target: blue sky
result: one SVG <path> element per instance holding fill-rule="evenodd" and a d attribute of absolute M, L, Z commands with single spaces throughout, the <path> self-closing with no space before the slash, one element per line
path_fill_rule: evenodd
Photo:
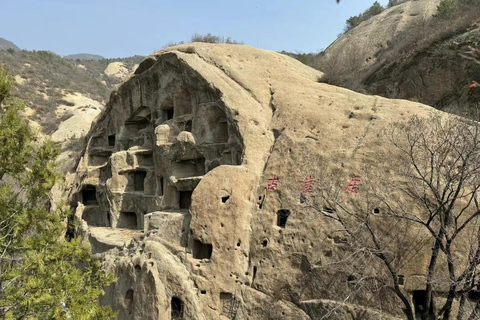
<path fill-rule="evenodd" d="M 103 55 L 110 58 L 131 56 L 136 54 L 147 55 L 173 41 L 189 40 L 194 33 L 228 36 L 252 46 L 276 51 L 315 52 L 328 46 L 343 29 L 346 19 L 363 11 L 372 4 L 375 0 L 341 0 L 340 5 L 334 0 L 222 0 L 180 0 L 174 1 L 154 0 L 0 0 L 0 36 L 13 42 L 23 49 L 34 50 L 49 50 L 62 55 L 84 52 Z M 388 0 L 378 1 L 384 6 Z"/>

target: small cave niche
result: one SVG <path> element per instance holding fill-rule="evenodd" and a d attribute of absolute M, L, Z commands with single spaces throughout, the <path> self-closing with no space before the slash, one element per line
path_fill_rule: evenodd
<path fill-rule="evenodd" d="M 159 178 L 157 175 L 156 182 L 156 195 L 159 196 L 163 196 L 164 194 L 164 178 L 160 176 Z"/>
<path fill-rule="evenodd" d="M 277 226 L 282 227 L 280 228 L 285 228 L 287 223 L 288 218 L 290 215 L 290 210 L 282 209 L 277 211 Z"/>
<path fill-rule="evenodd" d="M 378 215 L 376 214 L 380 214 L 380 208 L 374 208 L 373 210 L 373 214 Z"/>
<path fill-rule="evenodd" d="M 234 304 L 234 296 L 232 293 L 226 292 L 221 292 L 219 297 L 221 302 L 222 308 L 222 315 L 228 315 L 230 314 Z"/>
<path fill-rule="evenodd" d="M 83 205 L 87 206 L 92 205 L 98 205 L 98 202 L 96 196 L 96 190 L 95 186 L 84 186 L 81 192 L 81 196 Z"/>
<path fill-rule="evenodd" d="M 171 108 L 165 109 L 162 110 L 162 118 L 163 122 L 165 122 L 173 119 L 174 117 L 174 112 L 173 105 Z"/>
<path fill-rule="evenodd" d="M 109 135 L 108 138 L 108 146 L 113 147 L 115 146 L 116 140 L 116 136 L 115 134 L 113 135 Z"/>
<path fill-rule="evenodd" d="M 404 275 L 398 275 L 398 283 L 400 286 L 404 286 L 405 282 L 405 278 Z"/>
<path fill-rule="evenodd" d="M 184 131 L 191 132 L 192 132 L 192 120 L 190 120 L 186 122 L 184 129 Z"/>
<path fill-rule="evenodd" d="M 182 300 L 180 298 L 176 297 L 172 297 L 170 305 L 171 309 L 171 320 L 180 320 L 184 319 L 184 304 Z"/>
<path fill-rule="evenodd" d="M 349 275 L 347 279 L 348 284 L 350 285 L 354 285 L 356 283 L 357 279 L 354 275 Z"/>
<path fill-rule="evenodd" d="M 206 244 L 197 239 L 193 239 L 193 258 L 196 259 L 210 259 L 212 254 L 213 248 L 212 244 Z"/>
<path fill-rule="evenodd" d="M 218 138 L 217 142 L 221 143 L 224 142 L 228 142 L 229 137 L 228 126 L 227 118 L 226 117 L 222 117 L 218 120 L 217 129 L 217 138 Z"/>
<path fill-rule="evenodd" d="M 265 198 L 261 195 L 260 195 L 257 203 L 258 205 L 258 209 L 261 209 L 259 210 L 263 209 L 264 199 Z"/>
<path fill-rule="evenodd" d="M 125 295 L 125 300 L 126 304 L 131 304 L 133 301 L 134 295 L 134 291 L 133 289 L 129 289 L 129 291 L 128 289 Z"/>
<path fill-rule="evenodd" d="M 266 239 L 263 239 L 262 243 L 262 247 L 264 248 L 268 247 L 268 239 L 264 238 Z"/>
<path fill-rule="evenodd" d="M 119 219 L 117 225 L 118 228 L 133 229 L 137 229 L 138 225 L 137 220 L 137 214 L 134 212 L 120 212 Z"/>
<path fill-rule="evenodd" d="M 183 160 L 179 161 L 175 161 L 175 160 L 171 162 L 172 175 L 178 178 L 185 178 L 199 176 L 203 176 L 205 173 L 205 158 L 196 158 L 198 159 Z"/>
<path fill-rule="evenodd" d="M 179 191 L 179 208 L 182 209 L 189 209 L 191 205 L 192 191 Z"/>
<path fill-rule="evenodd" d="M 144 190 L 144 186 L 145 180 L 147 173 L 146 171 L 135 171 L 133 174 L 133 183 L 134 191 L 141 192 L 145 191 Z"/>
<path fill-rule="evenodd" d="M 257 266 L 254 266 L 253 269 L 252 280 L 251 284 L 253 288 L 254 283 L 257 273 Z"/>
<path fill-rule="evenodd" d="M 470 290 L 468 293 L 468 299 L 473 302 L 477 302 L 480 301 L 480 291 L 478 287 L 478 285 L 476 290 Z"/>
<path fill-rule="evenodd" d="M 201 290 L 200 294 L 201 293 L 203 295 L 204 295 L 208 292 L 205 290 Z"/>
<path fill-rule="evenodd" d="M 425 309 L 427 304 L 428 298 L 426 291 L 427 290 L 417 290 L 413 291 L 413 301 L 416 318 L 417 319 L 422 319 L 422 313 Z M 430 306 L 428 314 L 429 318 L 434 318 L 434 302 L 432 298 L 430 301 Z"/>
<path fill-rule="evenodd" d="M 223 196 L 221 199 L 223 204 L 224 203 L 225 203 L 229 200 L 230 196 Z"/>
<path fill-rule="evenodd" d="M 128 314 L 132 314 L 134 303 L 134 290 L 132 289 L 130 289 L 126 292 L 125 297 L 125 307 Z"/>

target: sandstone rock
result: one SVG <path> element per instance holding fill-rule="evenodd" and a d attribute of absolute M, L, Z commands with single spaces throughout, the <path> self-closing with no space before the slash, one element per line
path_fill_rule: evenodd
<path fill-rule="evenodd" d="M 282 319 L 319 319 L 335 309 L 339 319 L 352 318 L 383 319 L 401 317 L 401 305 L 393 303 L 382 309 L 382 301 L 392 296 L 390 292 L 379 294 L 369 289 L 351 294 L 349 275 L 343 270 L 323 274 L 319 266 L 331 263 L 344 254 L 345 239 L 335 233 L 338 226 L 300 201 L 300 190 L 305 178 L 340 166 L 353 172 L 364 162 L 374 163 L 377 152 L 389 152 L 377 135 L 395 121 L 405 121 L 414 115 L 422 117 L 438 111 L 417 103 L 363 95 L 317 82 L 320 73 L 284 55 L 240 45 L 217 45 L 196 43 L 173 47 L 159 52 L 147 63 L 149 67 L 133 76 L 116 91 L 87 136 L 88 145 L 78 167 L 71 197 L 73 203 L 78 202 L 77 215 L 88 223 L 90 241 L 96 253 L 101 254 L 106 268 L 114 272 L 120 280 L 107 289 L 103 300 L 119 312 L 119 319 Z M 423 272 L 424 260 L 419 253 L 418 261 L 404 270 L 407 283 Z M 313 291 L 306 290 L 305 279 L 317 272 L 323 284 Z M 265 189 L 273 176 L 279 177 L 274 191 Z M 336 287 L 330 289 L 325 283 L 335 283 Z"/>

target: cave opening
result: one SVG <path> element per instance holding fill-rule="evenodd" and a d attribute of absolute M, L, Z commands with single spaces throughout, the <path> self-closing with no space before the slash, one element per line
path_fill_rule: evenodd
<path fill-rule="evenodd" d="M 138 191 L 143 192 L 144 190 L 144 183 L 147 173 L 146 171 L 135 171 L 134 174 L 134 191 Z"/>
<path fill-rule="evenodd" d="M 277 226 L 282 227 L 280 228 L 285 228 L 286 226 L 287 221 L 290 214 L 290 210 L 282 209 L 277 211 Z"/>
<path fill-rule="evenodd" d="M 108 138 L 108 146 L 112 146 L 111 147 L 115 146 L 116 138 L 116 136 L 114 135 L 109 135 Z"/>
<path fill-rule="evenodd" d="M 171 302 L 171 319 L 174 320 L 182 320 L 184 316 L 184 304 L 182 300 L 177 297 L 172 297 Z"/>
<path fill-rule="evenodd" d="M 119 228 L 133 229 L 137 229 L 138 225 L 137 220 L 137 216 L 135 212 L 120 212 L 119 218 L 117 226 Z"/>
<path fill-rule="evenodd" d="M 199 240 L 195 239 L 194 241 L 193 239 L 193 258 L 196 259 L 210 259 L 212 254 L 213 248 L 212 244 L 207 244 L 203 243 Z"/>
<path fill-rule="evenodd" d="M 179 205 L 180 209 L 188 209 L 190 208 L 192 195 L 192 191 L 180 191 L 179 194 Z"/>
<path fill-rule="evenodd" d="M 81 192 L 82 196 L 82 202 L 85 206 L 92 205 L 98 205 L 98 202 L 96 196 L 96 190 L 95 186 L 85 186 L 82 190 Z"/>

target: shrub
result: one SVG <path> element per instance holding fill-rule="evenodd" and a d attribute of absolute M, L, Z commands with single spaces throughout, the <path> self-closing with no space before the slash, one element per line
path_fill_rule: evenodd
<path fill-rule="evenodd" d="M 396 6 L 406 2 L 410 0 L 389 0 L 387 7 L 390 8 L 394 6 Z"/>
<path fill-rule="evenodd" d="M 362 22 L 367 20 L 374 16 L 379 14 L 383 12 L 385 9 L 378 1 L 375 1 L 372 6 L 362 13 L 357 16 L 353 16 L 348 19 L 347 18 L 345 29 L 344 27 L 344 32 L 347 32 L 352 29 L 358 25 Z"/>
<path fill-rule="evenodd" d="M 201 35 L 196 33 L 191 37 L 191 42 L 197 42 L 212 43 L 216 43 L 237 44 L 243 44 L 243 42 L 234 40 L 229 37 L 225 39 L 223 36 L 219 36 L 213 35 L 209 33 L 205 35 Z"/>
<path fill-rule="evenodd" d="M 0 103 L 6 98 L 8 97 L 12 88 L 12 82 L 11 78 L 7 73 L 3 66 L 4 65 L 0 65 Z"/>
<path fill-rule="evenodd" d="M 458 6 L 457 0 L 442 0 L 438 6 L 437 7 L 437 16 L 441 18 L 448 18 L 452 16 L 457 10 Z"/>

